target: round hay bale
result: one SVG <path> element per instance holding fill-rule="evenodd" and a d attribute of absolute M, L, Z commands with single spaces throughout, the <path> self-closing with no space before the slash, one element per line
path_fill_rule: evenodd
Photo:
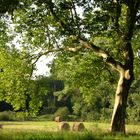
<path fill-rule="evenodd" d="M 72 130 L 75 131 L 81 131 L 85 130 L 85 127 L 83 123 L 79 122 L 75 122 L 72 127 Z"/>
<path fill-rule="evenodd" d="M 62 120 L 60 116 L 56 116 L 58 117 L 55 117 L 54 121 L 57 122 L 61 122 Z"/>
<path fill-rule="evenodd" d="M 59 130 L 70 130 L 70 125 L 69 124 L 65 122 L 61 122 L 59 125 Z"/>

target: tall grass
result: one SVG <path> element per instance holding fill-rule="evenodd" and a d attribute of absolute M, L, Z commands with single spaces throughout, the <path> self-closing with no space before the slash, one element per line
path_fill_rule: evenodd
<path fill-rule="evenodd" d="M 109 132 L 109 124 L 98 123 L 88 122 L 84 122 L 86 129 L 84 132 L 63 131 L 58 131 L 58 124 L 55 122 L 44 122 L 46 121 L 39 122 L 31 121 L 27 121 L 25 122 L 0 122 L 3 126 L 3 129 L 0 129 L 0 140 L 140 140 L 140 126 L 138 125 L 127 125 L 127 133 L 126 135 L 120 134 L 113 134 Z M 73 123 L 71 122 L 68 123 L 72 126 Z"/>
<path fill-rule="evenodd" d="M 4 130 L 0 130 L 0 140 L 42 140 L 40 139 L 45 140 L 138 140 L 140 139 L 140 135 L 136 134 L 130 134 L 124 135 L 120 134 L 116 134 L 97 132 L 95 133 L 90 131 L 80 132 L 51 132 L 43 131 L 31 130 L 27 131 L 23 130 L 18 131 L 17 129 L 16 131 L 10 130 L 8 131 Z"/>
<path fill-rule="evenodd" d="M 15 140 L 38 140 L 42 139 L 51 140 L 80 140 L 82 139 L 87 140 L 91 140 L 96 138 L 94 136 L 91 132 L 90 134 L 88 133 L 83 132 L 81 133 L 65 132 L 55 132 L 39 131 L 31 130 L 27 132 L 28 131 L 14 131 L 12 130 L 7 133 L 7 132 L 3 130 L 1 131 L 0 132 L 0 138 L 1 140 L 5 139 L 10 140 L 8 139 Z"/>

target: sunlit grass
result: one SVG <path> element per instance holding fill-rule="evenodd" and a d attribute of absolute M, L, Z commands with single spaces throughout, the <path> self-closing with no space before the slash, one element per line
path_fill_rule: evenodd
<path fill-rule="evenodd" d="M 108 140 L 112 139 L 121 140 L 139 140 L 140 138 L 140 126 L 138 125 L 127 125 L 126 127 L 127 133 L 126 135 L 120 134 L 114 134 L 110 133 L 109 128 L 110 128 L 110 124 L 105 123 L 85 122 L 84 123 L 86 130 L 83 132 L 74 132 L 70 130 L 70 131 L 63 132 L 58 130 L 58 123 L 50 121 L 37 121 L 39 122 L 33 121 L 27 121 L 23 122 L 0 122 L 3 126 L 3 129 L 0 129 L 0 140 L 6 139 L 8 140 L 12 139 L 13 140 L 21 140 L 19 139 L 27 140 L 42 139 L 51 140 L 55 139 L 56 140 L 90 140 L 94 139 L 101 140 Z M 69 122 L 70 126 L 72 127 L 73 122 Z"/>

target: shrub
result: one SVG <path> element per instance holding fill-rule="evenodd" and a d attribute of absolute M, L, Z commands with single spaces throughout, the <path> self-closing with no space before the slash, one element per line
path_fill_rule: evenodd
<path fill-rule="evenodd" d="M 58 107 L 42 107 L 44 108 L 40 110 L 40 114 L 42 115 L 47 114 L 52 114 L 56 112 L 57 108 Z"/>
<path fill-rule="evenodd" d="M 103 108 L 101 111 L 100 121 L 103 122 L 110 122 L 110 117 L 112 114 L 112 109 L 107 108 Z"/>
<path fill-rule="evenodd" d="M 80 119 L 77 115 L 68 115 L 68 120 L 71 121 L 76 121 Z"/>
<path fill-rule="evenodd" d="M 67 107 L 59 107 L 61 108 L 57 108 L 59 109 L 55 112 L 54 117 L 60 116 L 62 120 L 67 120 L 68 119 L 69 111 Z"/>
<path fill-rule="evenodd" d="M 36 117 L 33 119 L 32 120 L 45 121 L 53 121 L 54 115 L 52 114 L 43 114 L 45 115 L 40 115 Z"/>
<path fill-rule="evenodd" d="M 84 112 L 81 116 L 81 117 L 83 120 L 90 121 L 99 121 L 101 114 L 98 112 L 94 111 L 90 111 L 90 112 L 84 114 Z"/>
<path fill-rule="evenodd" d="M 96 120 L 95 119 L 95 118 L 97 115 L 98 114 L 92 111 L 88 113 L 86 117 L 86 120 L 89 121 L 98 121 Z"/>
<path fill-rule="evenodd" d="M 21 121 L 30 120 L 32 118 L 29 117 L 27 112 L 17 112 L 16 115 L 16 119 L 17 121 Z"/>
<path fill-rule="evenodd" d="M 0 112 L 0 121 L 11 121 L 15 120 L 15 112 L 9 111 L 2 111 L 4 112 Z"/>

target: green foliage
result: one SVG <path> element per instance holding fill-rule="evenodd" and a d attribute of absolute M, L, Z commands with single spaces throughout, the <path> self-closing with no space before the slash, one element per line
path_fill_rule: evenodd
<path fill-rule="evenodd" d="M 51 77 L 40 76 L 38 77 L 34 80 L 32 80 L 29 88 L 29 100 L 30 98 L 28 105 L 29 103 L 29 109 L 31 114 L 35 113 L 34 114 L 34 115 L 38 114 L 38 110 L 40 113 L 41 114 L 50 114 L 55 112 L 57 108 L 55 106 L 55 99 L 54 95 L 53 95 L 55 91 L 58 91 L 63 89 L 63 85 L 64 86 L 62 81 L 61 80 L 57 80 L 50 76 Z M 33 105 L 37 104 L 36 105 L 36 106 Z"/>
<path fill-rule="evenodd" d="M 6 111 L 2 111 L 4 112 L 0 112 L 0 121 L 21 121 L 30 120 L 31 118 L 31 116 L 30 118 L 28 112 L 20 112 Z"/>
<path fill-rule="evenodd" d="M 28 112 L 16 112 L 16 115 L 15 120 L 18 121 L 23 121 L 30 120 L 31 119 Z"/>
<path fill-rule="evenodd" d="M 7 12 L 8 10 L 9 13 L 13 12 L 14 8 L 15 10 L 17 6 L 18 6 L 19 2 L 19 0 L 3 0 L 5 1 L 1 0 L 0 3 L 0 13 L 3 14 Z"/>
<path fill-rule="evenodd" d="M 109 70 L 107 65 L 102 62 L 100 58 L 95 58 L 97 57 L 92 56 L 90 52 L 86 53 L 83 53 L 81 58 L 81 54 L 75 56 L 71 56 L 71 58 L 64 58 L 63 54 L 56 58 L 55 62 L 52 66 L 52 72 L 54 75 L 56 77 L 64 80 L 65 87 L 64 90 L 63 90 L 59 92 L 55 92 L 59 99 L 60 99 L 66 96 L 71 96 L 71 98 L 73 113 L 80 118 L 84 120 L 92 120 L 100 121 L 98 120 L 104 121 L 108 120 L 111 115 L 110 109 L 111 111 L 113 107 L 113 92 L 115 92 L 115 87 L 117 83 L 116 81 L 117 77 L 114 72 Z M 102 111 L 103 109 L 107 110 L 103 112 Z M 104 65 L 103 69 L 102 65 Z"/>
<path fill-rule="evenodd" d="M 101 110 L 100 117 L 100 122 L 103 122 L 101 121 L 106 122 L 110 122 L 110 117 L 112 114 L 113 108 L 109 109 L 111 108 L 104 108 Z"/>
<path fill-rule="evenodd" d="M 81 107 L 80 103 L 76 102 L 73 107 L 73 113 L 78 116 L 80 116 L 81 112 Z"/>
<path fill-rule="evenodd" d="M 58 108 L 59 109 L 55 112 L 54 116 L 57 117 L 55 116 L 59 116 L 63 119 L 61 120 L 67 120 L 68 119 L 69 111 L 67 107 L 62 107 Z"/>
<path fill-rule="evenodd" d="M 75 115 L 68 115 L 68 119 L 67 117 L 68 121 L 81 121 L 81 117 L 80 119 L 79 116 Z"/>
<path fill-rule="evenodd" d="M 135 123 L 140 122 L 140 105 L 139 101 L 140 99 L 140 95 L 139 97 L 140 93 L 139 92 L 131 94 L 128 100 L 127 116 L 128 122 L 130 122 Z"/>
<path fill-rule="evenodd" d="M 139 71 L 140 67 L 139 63 L 140 55 L 137 55 L 137 57 L 135 59 L 134 72 L 135 70 L 135 79 L 130 90 L 130 94 L 128 98 L 127 111 L 127 122 L 135 123 L 139 123 L 140 121 L 140 101 L 139 103 L 140 97 L 140 78 Z M 137 51 L 140 48 L 136 45 L 140 44 L 136 41 L 137 42 L 133 42 L 135 43 Z"/>
<path fill-rule="evenodd" d="M 44 106 L 43 107 L 40 111 L 40 114 L 54 114 L 56 111 L 57 109 L 58 108 L 50 105 L 46 106 L 48 107 Z"/>
<path fill-rule="evenodd" d="M 13 121 L 17 119 L 15 119 L 16 117 L 16 113 L 11 111 L 3 111 L 5 112 L 0 112 L 0 121 Z"/>
<path fill-rule="evenodd" d="M 33 119 L 31 120 L 44 121 L 53 121 L 54 119 L 54 114 L 43 114 L 45 115 L 40 115 L 36 117 Z"/>
<path fill-rule="evenodd" d="M 0 73 L 1 76 L 0 77 L 1 84 L 0 85 L 0 100 L 6 101 L 6 102 L 11 104 L 15 110 L 19 110 L 21 108 L 25 108 L 26 95 L 26 91 L 29 83 L 30 75 L 32 70 L 29 63 L 28 59 L 24 59 L 20 53 L 17 50 L 13 49 L 11 51 L 9 50 L 5 50 L 0 52 L 0 59 L 1 63 L 0 66 L 3 70 L 4 71 Z"/>

